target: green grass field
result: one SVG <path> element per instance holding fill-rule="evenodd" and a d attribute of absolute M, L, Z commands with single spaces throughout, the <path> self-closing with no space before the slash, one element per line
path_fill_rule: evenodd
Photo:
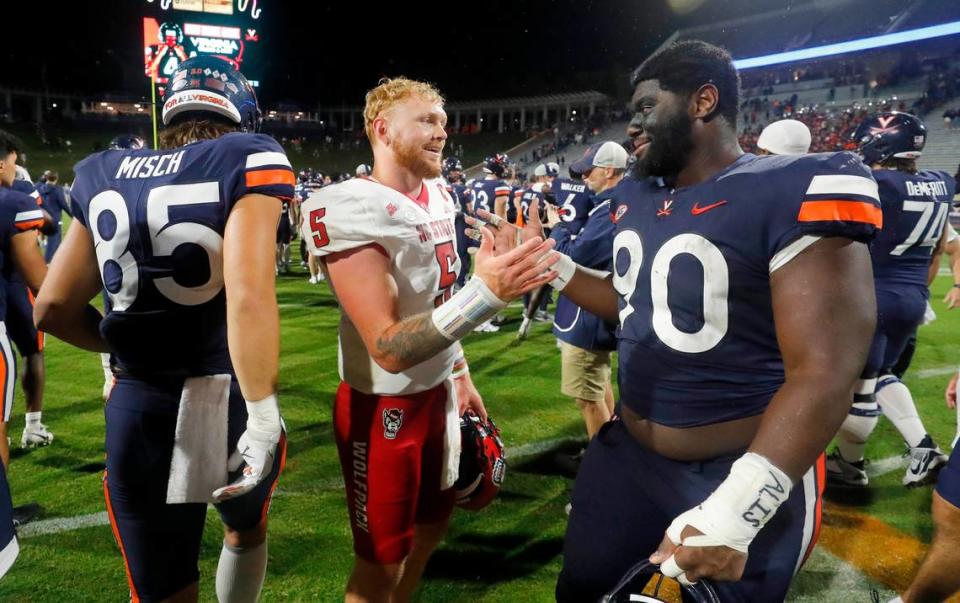
<path fill-rule="evenodd" d="M 551 445 L 581 438 L 584 431 L 574 404 L 559 394 L 559 354 L 547 324 L 535 324 L 530 338 L 519 347 L 513 344 L 520 308 L 514 308 L 511 323 L 498 334 L 473 334 L 465 342 L 473 376 L 510 449 L 517 452 L 502 492 L 490 507 L 480 513 L 456 512 L 447 542 L 439 549 L 427 570 L 419 601 L 530 602 L 551 601 L 560 558 L 570 482 L 536 457 L 537 444 Z M 351 540 L 331 425 L 331 403 L 338 382 L 336 352 L 337 307 L 326 285 L 312 286 L 300 272 L 277 280 L 282 326 L 280 398 L 289 432 L 289 459 L 271 510 L 270 561 L 263 601 L 340 601 L 351 559 Z M 102 479 L 104 426 L 99 357 L 48 338 L 45 421 L 57 437 L 50 448 L 14 452 L 9 474 L 15 505 L 37 500 L 44 508 L 42 520 L 103 513 Z M 128 597 L 124 568 L 110 529 L 94 516 L 92 527 L 22 537 L 20 558 L 0 586 L 0 602 L 83 601 L 125 601 Z M 941 275 L 932 293 L 939 320 L 920 330 L 920 344 L 908 379 L 930 433 L 943 445 L 949 445 L 955 428 L 955 414 L 945 408 L 942 394 L 948 371 L 960 359 L 960 312 L 947 312 L 940 301 L 950 281 Z M 791 601 L 868 601 L 870 586 L 889 592 L 889 585 L 872 581 L 848 564 L 820 551 L 797 579 Z M 902 469 L 878 477 L 871 485 L 875 500 L 861 510 L 925 543 L 932 532 L 929 518 L 930 488 L 908 491 L 899 486 Z M 218 516 L 211 509 L 201 551 L 201 600 L 214 602 L 213 581 L 221 540 Z M 867 451 L 873 460 L 900 455 L 904 445 L 884 419 Z M 22 423 L 23 401 L 20 392 L 10 433 L 18 445 Z"/>

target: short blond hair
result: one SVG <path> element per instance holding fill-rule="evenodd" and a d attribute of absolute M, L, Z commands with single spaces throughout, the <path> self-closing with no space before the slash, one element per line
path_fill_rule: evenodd
<path fill-rule="evenodd" d="M 401 76 L 394 78 L 382 78 L 376 87 L 368 91 L 365 98 L 364 119 L 364 126 L 366 134 L 372 144 L 374 140 L 373 123 L 376 118 L 399 102 L 411 96 L 417 96 L 431 102 L 443 105 L 445 101 L 437 88 L 430 83 L 413 80 Z"/>

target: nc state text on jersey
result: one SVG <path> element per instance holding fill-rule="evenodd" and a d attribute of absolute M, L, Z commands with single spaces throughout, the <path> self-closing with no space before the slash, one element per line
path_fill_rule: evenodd
<path fill-rule="evenodd" d="M 146 156 L 132 156 L 123 158 L 115 176 L 116 179 L 125 178 L 146 178 L 163 176 L 176 173 L 179 169 L 185 150 L 181 150 L 170 154 Z"/>
<path fill-rule="evenodd" d="M 419 235 L 419 241 L 424 242 L 439 239 L 449 239 L 454 237 L 455 233 L 452 220 L 447 219 L 443 219 L 425 223 L 417 224 L 416 229 Z"/>

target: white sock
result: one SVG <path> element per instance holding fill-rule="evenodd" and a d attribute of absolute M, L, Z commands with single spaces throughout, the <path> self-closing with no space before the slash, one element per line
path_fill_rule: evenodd
<path fill-rule="evenodd" d="M 840 429 L 838 436 L 838 447 L 841 457 L 848 462 L 858 462 L 863 460 L 866 443 L 878 421 L 880 412 L 873 393 L 876 386 L 877 378 L 860 380 L 854 395 L 854 402 Z"/>
<path fill-rule="evenodd" d="M 885 375 L 879 381 L 877 391 L 877 401 L 883 413 L 893 424 L 911 448 L 918 446 L 925 437 L 927 433 L 920 419 L 913 399 L 908 388 L 893 375 Z"/>
<path fill-rule="evenodd" d="M 38 411 L 34 412 L 29 412 L 25 413 L 25 423 L 27 427 L 40 424 L 41 420 L 42 411 Z"/>
<path fill-rule="evenodd" d="M 267 563 L 267 540 L 253 548 L 238 548 L 230 547 L 224 542 L 219 560 L 216 577 L 216 591 L 219 603 L 254 603 L 258 601 L 264 580 Z"/>

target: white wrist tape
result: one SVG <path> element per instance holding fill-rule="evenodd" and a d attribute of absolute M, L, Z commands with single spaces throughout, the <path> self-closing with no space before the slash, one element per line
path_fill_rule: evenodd
<path fill-rule="evenodd" d="M 729 475 L 711 495 L 700 505 L 678 516 L 667 529 L 667 535 L 674 543 L 686 546 L 724 546 L 746 553 L 751 542 L 789 496 L 793 484 L 786 474 L 761 455 L 753 453 L 746 453 L 732 465 Z M 682 539 L 681 532 L 688 524 L 704 534 Z"/>
<path fill-rule="evenodd" d="M 486 285 L 479 277 L 474 276 L 458 291 L 447 301 L 433 311 L 432 318 L 433 324 L 444 336 L 452 341 L 456 341 L 464 337 L 476 327 L 487 321 L 507 306 L 507 302 L 499 299 Z"/>
<path fill-rule="evenodd" d="M 576 273 L 577 265 L 568 255 L 561 254 L 559 259 L 550 269 L 557 271 L 558 276 L 548 283 L 551 287 L 557 291 L 561 291 L 566 286 Z"/>
<path fill-rule="evenodd" d="M 282 425 L 278 405 L 277 395 L 273 394 L 259 401 L 245 401 L 248 414 L 247 425 L 247 432 L 249 436 L 261 441 L 269 441 L 276 444 L 279 440 L 282 429 Z"/>

